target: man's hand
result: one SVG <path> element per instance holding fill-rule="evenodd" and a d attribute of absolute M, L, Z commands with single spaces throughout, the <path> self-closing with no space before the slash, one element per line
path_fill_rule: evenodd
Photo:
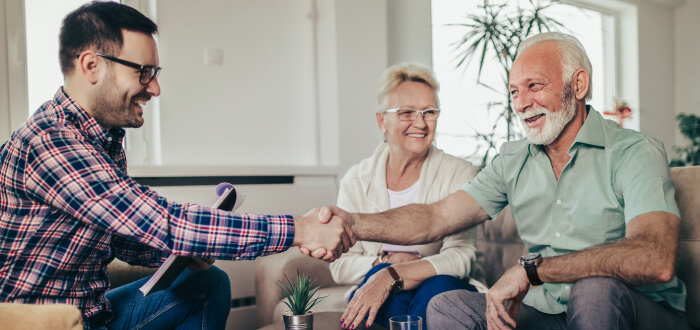
<path fill-rule="evenodd" d="M 502 322 L 507 322 L 512 328 L 516 327 L 515 319 L 518 313 L 522 301 L 529 289 L 530 283 L 524 268 L 520 265 L 516 265 L 508 270 L 486 294 L 486 314 L 487 324 L 489 329 L 511 329 Z M 505 303 L 506 300 L 510 300 L 510 306 L 506 312 Z"/>
<path fill-rule="evenodd" d="M 322 223 L 326 223 L 331 220 L 332 217 L 338 217 L 354 229 L 354 224 L 355 226 L 354 220 L 351 214 L 344 210 L 336 206 L 325 206 L 320 209 L 319 214 L 319 221 Z"/>
<path fill-rule="evenodd" d="M 356 243 L 357 235 L 355 231 L 348 224 L 338 217 L 331 216 L 327 219 L 319 215 L 320 209 L 314 209 L 301 217 L 294 217 L 295 225 L 295 235 L 293 245 L 299 246 L 302 253 L 309 255 L 309 251 L 313 251 L 312 257 L 321 258 L 330 262 L 340 257 L 341 254 L 347 252 Z"/>
<path fill-rule="evenodd" d="M 375 318 L 378 311 L 389 295 L 393 278 L 386 269 L 382 269 L 370 277 L 370 279 L 360 288 L 356 291 L 341 319 L 342 329 L 349 327 L 353 329 L 358 329 L 366 314 L 368 316 L 365 328 L 373 324 Z"/>
<path fill-rule="evenodd" d="M 192 263 L 190 263 L 187 267 L 189 270 L 194 271 L 201 271 L 208 270 L 210 267 L 215 261 L 215 259 L 209 258 L 190 258 L 192 259 Z"/>
<path fill-rule="evenodd" d="M 354 223 L 349 213 L 337 207 L 333 206 L 325 206 L 320 209 L 319 213 L 319 217 L 318 221 L 324 224 L 328 223 L 333 217 L 338 217 L 342 219 L 348 225 L 353 229 L 355 240 L 357 239 L 357 234 L 353 227 Z M 323 259 L 324 261 L 331 262 L 335 261 L 336 257 L 335 258 L 332 251 L 328 251 L 324 248 L 320 248 L 313 251 L 300 246 L 300 252 L 318 259 Z"/>

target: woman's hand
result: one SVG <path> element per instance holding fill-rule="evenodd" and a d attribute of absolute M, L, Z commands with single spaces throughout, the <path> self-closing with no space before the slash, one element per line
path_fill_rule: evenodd
<path fill-rule="evenodd" d="M 341 319 L 342 329 L 358 329 L 366 314 L 368 316 L 367 322 L 365 327 L 372 325 L 377 313 L 379 309 L 387 298 L 391 289 L 392 278 L 387 269 L 383 269 L 376 273 L 360 288 L 356 291 L 346 310 Z"/>
<path fill-rule="evenodd" d="M 413 254 L 407 253 L 391 253 L 387 261 L 389 263 L 395 264 L 413 261 L 421 259 L 421 258 Z"/>

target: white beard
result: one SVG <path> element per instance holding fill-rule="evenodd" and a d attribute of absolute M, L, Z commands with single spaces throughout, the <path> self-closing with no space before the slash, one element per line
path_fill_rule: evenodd
<path fill-rule="evenodd" d="M 554 142 L 559 136 L 567 124 L 572 120 L 575 115 L 576 111 L 573 95 L 565 91 L 562 102 L 562 107 L 560 111 L 553 112 L 543 107 L 534 107 L 525 112 L 518 113 L 518 116 L 522 123 L 528 139 L 532 143 L 538 145 L 548 145 Z M 524 120 L 541 114 L 545 114 L 545 125 L 541 128 L 529 128 Z"/>

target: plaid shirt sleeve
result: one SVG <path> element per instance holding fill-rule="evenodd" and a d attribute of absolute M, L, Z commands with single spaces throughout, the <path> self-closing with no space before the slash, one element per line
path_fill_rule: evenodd
<path fill-rule="evenodd" d="M 145 244 L 126 238 L 119 236 L 113 236 L 111 243 L 117 259 L 124 261 L 131 265 L 137 265 L 149 267 L 158 267 L 167 259 L 170 254 L 168 252 L 154 248 Z"/>
<path fill-rule="evenodd" d="M 293 217 L 289 216 L 280 216 L 236 214 L 191 204 L 181 204 L 169 202 L 146 186 L 141 186 L 120 170 L 102 149 L 88 142 L 82 137 L 70 131 L 62 130 L 50 130 L 45 134 L 38 135 L 31 141 L 24 180 L 30 197 L 48 204 L 81 221 L 95 225 L 123 239 L 115 242 L 122 258 L 137 263 L 149 262 L 151 258 L 159 259 L 163 256 L 148 250 L 145 246 L 175 254 L 220 259 L 253 259 L 258 256 L 281 252 L 290 246 L 294 237 Z"/>

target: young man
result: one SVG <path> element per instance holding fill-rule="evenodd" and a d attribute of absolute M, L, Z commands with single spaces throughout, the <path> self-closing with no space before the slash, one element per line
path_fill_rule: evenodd
<path fill-rule="evenodd" d="M 442 201 L 427 205 L 412 205 L 378 214 L 350 214 L 334 207 L 321 209 L 322 215 L 337 214 L 353 225 L 361 240 L 386 241 L 396 244 L 421 244 L 454 233 L 496 217 L 509 204 L 520 235 L 529 252 L 485 294 L 458 290 L 445 293 L 432 299 L 428 308 L 427 322 L 430 329 L 507 329 L 511 327 L 557 329 L 687 329 L 684 311 L 686 290 L 684 285 L 674 274 L 679 228 L 679 214 L 674 198 L 673 183 L 670 179 L 666 154 L 661 143 L 640 133 L 620 128 L 615 122 L 605 120 L 585 102 L 591 98 L 591 64 L 580 42 L 571 36 L 558 33 L 544 33 L 524 41 L 511 71 L 509 84 L 515 110 L 523 123 L 529 140 L 504 143 L 499 155 L 471 182 Z M 366 313 L 371 321 L 378 305 L 368 304 L 348 307 L 342 322 L 357 328 Z M 395 268 L 406 289 L 416 284 L 399 263 Z M 387 289 L 397 281 L 386 275 L 383 281 Z"/>
<path fill-rule="evenodd" d="M 326 225 L 318 223 L 318 210 L 313 210 L 302 217 L 235 214 L 196 205 L 169 202 L 148 187 L 139 185 L 127 175 L 125 155 L 121 144 L 125 127 L 140 127 L 143 123 L 143 105 L 161 92 L 157 77 L 160 70 L 155 35 L 158 27 L 149 19 L 130 7 L 111 2 L 92 2 L 65 16 L 60 35 L 60 61 L 65 81 L 64 86 L 0 147 L 0 301 L 38 304 L 67 303 L 82 309 L 86 327 L 170 329 L 177 327 L 223 328 L 230 308 L 230 289 L 227 274 L 215 267 L 208 267 L 216 259 L 253 259 L 258 256 L 281 252 L 294 245 L 314 250 L 320 247 L 332 252 L 326 258 L 334 259 L 354 244 L 354 238 L 339 218 Z M 144 280 L 110 291 L 106 265 L 116 257 L 131 264 L 156 267 L 170 254 L 185 255 L 196 258 L 191 270 L 206 270 L 199 272 L 185 271 L 169 289 L 143 297 L 138 289 Z"/>

